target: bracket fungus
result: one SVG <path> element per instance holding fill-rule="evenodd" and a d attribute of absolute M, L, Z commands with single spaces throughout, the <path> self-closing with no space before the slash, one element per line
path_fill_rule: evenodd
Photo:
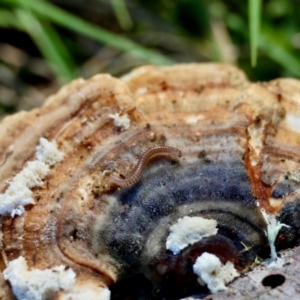
<path fill-rule="evenodd" d="M 98 75 L 88 80 L 78 79 L 65 86 L 41 107 L 28 112 L 21 112 L 3 119 L 0 128 L 0 208 L 1 220 L 0 243 L 1 295 L 5 299 L 179 299 L 192 296 L 199 299 L 225 288 L 229 282 L 249 269 L 259 258 L 267 260 L 274 251 L 290 248 L 299 244 L 300 214 L 300 106 L 300 82 L 292 79 L 280 79 L 263 83 L 250 83 L 241 70 L 233 66 L 218 64 L 183 64 L 170 67 L 144 66 L 119 79 L 106 75 Z M 268 235 L 268 214 L 278 230 L 271 239 Z M 203 257 L 208 257 L 215 265 L 216 274 L 212 274 Z M 224 276 L 230 271 L 231 278 Z"/>

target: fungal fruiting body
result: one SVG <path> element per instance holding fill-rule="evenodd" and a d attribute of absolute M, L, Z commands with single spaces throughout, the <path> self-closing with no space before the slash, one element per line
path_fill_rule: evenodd
<path fill-rule="evenodd" d="M 173 225 L 169 229 L 170 233 L 167 238 L 166 245 L 166 249 L 170 250 L 176 255 L 178 254 L 185 248 L 189 245 L 191 245 L 199 241 L 203 238 L 209 236 L 217 234 L 218 229 L 216 228 L 217 224 L 216 220 L 205 219 L 201 217 L 192 217 L 186 216 L 178 220 L 178 222 Z"/>
<path fill-rule="evenodd" d="M 205 252 L 199 257 L 198 257 L 193 267 L 194 272 L 199 276 L 198 280 L 201 285 L 207 284 L 209 289 L 214 293 L 224 290 L 226 290 L 225 284 L 229 283 L 235 278 L 239 276 L 239 274 L 236 270 L 231 262 L 227 262 L 224 266 L 221 262 L 218 257 L 209 253 Z"/>
<path fill-rule="evenodd" d="M 242 72 L 232 66 L 215 64 L 189 64 L 170 67 L 142 67 L 119 79 L 106 75 L 98 75 L 88 80 L 79 79 L 64 87 L 40 108 L 29 112 L 22 112 L 2 120 L 0 128 L 0 208 L 2 212 L 0 241 L 1 297 L 12 299 L 30 294 L 34 299 L 44 299 L 51 295 L 51 299 L 151 299 L 179 299 L 193 295 L 199 298 L 226 288 L 228 284 L 255 262 L 258 258 L 267 259 L 278 250 L 298 245 L 300 228 L 299 206 L 300 132 L 297 126 L 300 115 L 299 105 L 300 83 L 296 80 L 279 79 L 268 83 L 250 83 Z M 16 279 L 20 268 L 29 276 L 45 274 L 58 280 L 65 278 L 69 280 L 66 284 L 58 283 L 34 293 Z M 29 199 L 16 198 L 15 178 L 22 178 Z M 41 161 L 46 165 L 44 173 L 28 172 L 28 167 L 34 161 Z M 213 274 L 204 262 L 211 261 Z M 41 148 L 48 151 L 40 157 Z M 102 186 L 94 192 L 99 181 Z"/>

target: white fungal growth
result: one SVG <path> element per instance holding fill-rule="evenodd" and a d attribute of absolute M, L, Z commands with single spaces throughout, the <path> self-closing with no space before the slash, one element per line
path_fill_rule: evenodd
<path fill-rule="evenodd" d="M 120 113 L 115 113 L 117 114 L 111 114 L 107 115 L 110 116 L 108 117 L 114 120 L 114 126 L 120 128 L 121 130 L 125 130 L 129 129 L 130 125 L 130 120 L 127 114 L 120 115 Z"/>
<path fill-rule="evenodd" d="M 168 237 L 167 236 L 166 247 L 167 249 L 172 251 L 174 255 L 178 254 L 181 250 L 190 245 L 201 240 L 202 238 L 217 234 L 218 229 L 216 228 L 217 224 L 217 221 L 212 219 L 207 219 L 200 217 L 192 217 L 186 216 L 179 219 L 175 224 L 170 227 L 170 233 Z"/>
<path fill-rule="evenodd" d="M 36 148 L 36 158 L 37 160 L 42 162 L 49 166 L 51 166 L 58 162 L 62 161 L 64 156 L 64 154 L 60 151 L 58 149 L 56 142 L 54 141 L 51 142 L 44 138 L 40 138 L 39 143 L 40 143 Z"/>
<path fill-rule="evenodd" d="M 262 214 L 266 222 L 267 226 L 267 231 L 265 232 L 269 242 L 271 253 L 271 261 L 274 261 L 277 257 L 277 255 L 275 245 L 275 241 L 279 231 L 283 226 L 287 227 L 291 227 L 287 225 L 279 222 L 274 215 L 270 215 L 266 213 L 264 209 L 261 209 Z"/>
<path fill-rule="evenodd" d="M 201 286 L 206 284 L 212 293 L 216 293 L 223 290 L 227 289 L 225 285 L 232 281 L 235 278 L 239 276 L 239 274 L 232 263 L 228 261 L 224 266 L 218 257 L 209 253 L 205 252 L 200 256 L 198 257 L 194 265 L 193 264 L 193 269 L 194 273 L 198 275 L 198 281 Z"/>
<path fill-rule="evenodd" d="M 17 299 L 28 300 L 40 300 L 49 299 L 49 297 L 53 297 L 53 293 L 62 290 L 66 291 L 71 290 L 75 283 L 76 273 L 70 268 L 66 269 L 65 266 L 58 266 L 51 269 L 40 270 L 36 269 L 28 270 L 27 264 L 24 258 L 21 255 L 20 257 L 10 262 L 7 267 L 3 272 L 4 279 L 10 282 L 13 291 Z"/>
<path fill-rule="evenodd" d="M 11 214 L 11 216 L 20 215 L 25 211 L 24 206 L 36 203 L 32 197 L 32 193 L 31 188 L 43 185 L 43 180 L 49 172 L 51 166 L 63 159 L 63 153 L 57 149 L 57 145 L 55 141 L 51 142 L 44 138 L 39 139 L 40 144 L 36 148 L 36 159 L 28 162 L 21 172 L 20 172 L 11 180 L 7 189 L 4 194 L 0 194 L 0 215 Z"/>

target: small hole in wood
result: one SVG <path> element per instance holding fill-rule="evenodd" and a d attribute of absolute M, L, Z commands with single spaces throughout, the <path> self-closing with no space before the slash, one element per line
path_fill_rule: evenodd
<path fill-rule="evenodd" d="M 262 285 L 264 286 L 268 286 L 272 288 L 270 289 L 273 289 L 281 285 L 285 282 L 285 276 L 284 276 L 280 274 L 272 274 L 267 276 L 262 280 Z"/>

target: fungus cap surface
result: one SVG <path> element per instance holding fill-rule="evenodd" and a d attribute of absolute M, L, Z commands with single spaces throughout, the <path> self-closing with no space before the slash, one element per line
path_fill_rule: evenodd
<path fill-rule="evenodd" d="M 2 272 L 13 262 L 23 257 L 29 272 L 36 270 L 49 270 L 62 265 L 76 273 L 74 287 L 67 291 L 54 291 L 54 298 L 63 299 L 71 295 L 103 294 L 103 298 L 177 299 L 195 294 L 205 297 L 209 291 L 198 283 L 192 268 L 199 256 L 208 253 L 218 258 L 222 265 L 232 264 L 238 273 L 252 265 L 258 257 L 266 260 L 271 255 L 267 233 L 269 219 L 275 224 L 284 224 L 272 239 L 272 246 L 282 249 L 296 246 L 299 240 L 300 172 L 300 133 L 297 125 L 300 119 L 300 82 L 292 79 L 279 79 L 264 83 L 250 83 L 242 71 L 232 66 L 219 64 L 183 64 L 170 67 L 144 66 L 119 79 L 106 75 L 97 75 L 88 80 L 78 79 L 67 85 L 48 99 L 43 107 L 3 118 L 0 128 L 0 191 L 1 226 L 0 245 L 1 249 L 0 268 Z M 213 232 L 202 237 L 187 241 L 174 252 L 168 250 L 167 241 L 179 219 L 200 218 L 214 221 Z M 27 194 L 16 200 L 8 209 L 3 195 L 10 195 L 16 178 L 24 178 Z M 143 158 L 141 173 L 128 185 L 114 185 L 111 178 L 129 179 Z M 147 158 L 152 149 L 167 149 L 176 149 L 178 156 L 163 152 Z M 38 161 L 45 164 L 45 171 L 26 169 L 33 163 Z M 10 286 L 2 282 L 7 299 L 13 299 Z M 270 217 L 264 216 L 262 210 Z"/>

